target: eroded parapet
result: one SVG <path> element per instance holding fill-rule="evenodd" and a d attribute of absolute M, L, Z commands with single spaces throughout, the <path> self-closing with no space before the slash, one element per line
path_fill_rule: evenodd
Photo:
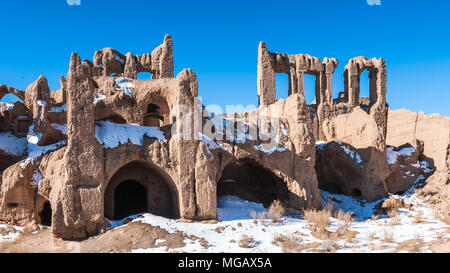
<path fill-rule="evenodd" d="M 125 55 L 112 48 L 108 47 L 95 52 L 92 68 L 92 75 L 97 76 L 109 76 L 113 74 L 121 75 L 129 78 L 136 79 L 139 72 L 148 72 L 152 73 L 152 79 L 169 78 L 173 78 L 173 71 L 174 67 L 173 60 L 173 43 L 170 35 L 166 35 L 163 43 L 153 50 L 151 54 L 147 53 L 140 55 L 133 56 L 131 52 L 129 52 Z"/>
<path fill-rule="evenodd" d="M 258 74 L 257 79 L 259 102 L 260 105 L 268 105 L 273 104 L 276 100 L 275 73 L 286 73 L 289 77 L 289 86 L 288 95 L 299 93 L 304 99 L 305 95 L 305 74 L 316 76 L 315 92 L 317 104 L 325 102 L 332 104 L 332 75 L 338 64 L 337 60 L 333 58 L 325 58 L 323 62 L 318 58 L 307 54 L 298 54 L 292 55 L 281 53 L 275 53 L 269 52 L 265 43 L 261 42 L 259 46 L 258 55 Z"/>

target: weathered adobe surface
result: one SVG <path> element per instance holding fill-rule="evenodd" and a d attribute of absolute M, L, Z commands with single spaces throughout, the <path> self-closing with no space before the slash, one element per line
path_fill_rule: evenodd
<path fill-rule="evenodd" d="M 435 166 L 437 170 L 448 170 L 450 165 L 450 117 L 437 114 L 426 115 L 422 112 L 417 113 L 404 109 L 398 110 L 389 110 L 388 117 L 388 130 L 386 142 L 389 145 L 394 146 L 398 146 L 411 141 L 414 139 L 421 139 L 424 143 L 424 154 L 428 159 Z"/>
<path fill-rule="evenodd" d="M 319 187 L 334 178 L 340 182 L 341 192 L 352 194 L 356 188 L 361 197 L 371 200 L 384 196 L 390 191 L 406 190 L 413 181 L 401 179 L 407 170 L 388 165 L 386 161 L 386 71 L 384 59 L 352 58 L 346 68 L 346 89 L 340 99 L 332 100 L 332 75 L 338 60 L 326 58 L 322 61 L 306 54 L 290 55 L 269 52 L 263 42 L 259 49 L 258 76 L 258 91 L 260 106 L 256 110 L 233 116 L 238 124 L 247 123 L 246 117 L 255 115 L 259 121 L 264 118 L 279 118 L 280 124 L 275 132 L 279 147 L 269 153 L 261 139 L 239 141 L 199 139 L 187 140 L 178 138 L 185 128 L 173 123 L 184 119 L 182 113 L 170 114 L 176 105 L 185 105 L 192 114 L 204 107 L 195 100 L 198 95 L 198 82 L 194 72 L 186 68 L 173 79 L 172 38 L 166 34 L 164 42 L 151 53 L 134 56 L 130 53 L 123 55 L 109 47 L 96 52 L 93 61 L 83 60 L 76 54 L 72 54 L 67 77 L 61 77 L 61 89 L 51 92 L 45 78 L 41 77 L 24 92 L 8 87 L 0 86 L 0 91 L 18 94 L 26 104 L 18 103 L 30 120 L 28 136 L 35 136 L 37 141 L 3 170 L 0 184 L 0 220 L 22 225 L 33 225 L 43 222 L 45 203 L 50 202 L 52 231 L 56 236 L 66 239 L 84 238 L 101 232 L 108 223 L 105 219 L 115 217 L 118 198 L 115 193 L 123 181 L 137 181 L 147 190 L 146 210 L 163 216 L 196 220 L 217 219 L 217 192 L 230 192 L 267 205 L 275 199 L 280 199 L 286 206 L 298 209 L 321 207 Z M 155 127 L 164 137 L 144 135 L 141 145 L 128 142 L 110 147 L 100 142 L 96 134 L 96 120 L 118 125 L 126 123 Z M 275 101 L 274 73 L 290 73 L 290 97 Z M 305 101 L 303 77 L 305 73 L 316 74 L 316 103 L 308 106 Z M 359 76 L 364 69 L 369 69 L 371 78 L 370 99 L 359 98 Z M 137 80 L 138 72 L 152 72 L 152 80 Z M 327 149 L 316 151 L 317 140 L 328 142 Z M 213 115 L 206 113 L 201 120 L 201 128 Z M 260 173 L 266 174 L 257 184 L 251 179 Z M 356 153 L 352 155 L 334 141 L 338 141 Z M 361 164 L 354 164 L 356 154 L 361 156 Z M 194 123 L 192 136 L 200 134 Z M 33 151 L 38 147 L 45 148 L 41 154 Z M 421 149 L 417 149 L 412 160 L 418 158 Z M 236 186 L 229 181 L 249 183 Z M 334 173 L 335 168 L 343 169 L 343 173 Z M 360 180 L 350 179 L 356 173 Z M 66 126 L 67 132 L 57 129 Z"/>

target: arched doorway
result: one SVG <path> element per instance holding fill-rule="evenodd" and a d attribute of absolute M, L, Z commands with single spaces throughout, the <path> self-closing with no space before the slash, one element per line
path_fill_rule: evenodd
<path fill-rule="evenodd" d="M 168 105 L 165 99 L 157 96 L 158 97 L 153 97 L 151 101 L 147 104 L 144 112 L 143 123 L 144 126 L 155 126 L 159 127 L 170 124 L 170 110 Z"/>
<path fill-rule="evenodd" d="M 288 201 L 289 195 L 289 191 L 285 182 L 274 174 L 269 170 L 263 167 L 251 159 L 246 159 L 244 160 L 232 160 L 224 169 L 221 178 L 217 186 L 217 199 L 223 196 L 232 195 L 251 202 L 262 203 L 264 207 L 269 207 L 273 201 L 278 200 L 282 202 Z"/>
<path fill-rule="evenodd" d="M 46 201 L 44 204 L 42 209 L 39 214 L 40 219 L 40 223 L 45 226 L 51 226 L 52 222 L 52 211 L 51 206 L 49 201 Z"/>
<path fill-rule="evenodd" d="M 107 218 L 116 220 L 125 218 L 127 216 L 143 212 L 148 212 L 153 214 L 170 218 L 175 218 L 179 217 L 179 211 L 177 190 L 175 185 L 166 173 L 149 162 L 141 161 L 133 161 L 123 166 L 115 172 L 109 181 L 104 194 L 104 213 Z"/>

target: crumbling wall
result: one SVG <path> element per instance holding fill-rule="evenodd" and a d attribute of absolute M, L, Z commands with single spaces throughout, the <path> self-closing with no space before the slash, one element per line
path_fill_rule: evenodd
<path fill-rule="evenodd" d="M 429 162 L 438 170 L 448 170 L 450 165 L 450 117 L 437 114 L 427 115 L 422 112 L 416 113 L 405 109 L 395 110 L 388 110 L 387 135 L 386 144 L 394 146 L 399 146 L 409 142 L 410 144 L 413 139 L 421 139 L 424 143 L 424 155 Z"/>
<path fill-rule="evenodd" d="M 84 59 L 90 67 L 91 72 L 93 76 L 109 76 L 114 73 L 119 76 L 123 76 L 128 78 L 137 79 L 137 74 L 141 72 L 148 72 L 152 73 L 152 79 L 173 78 L 173 43 L 170 35 L 166 35 L 162 44 L 153 50 L 151 54 L 145 53 L 147 54 L 133 56 L 131 52 L 128 52 L 125 56 L 113 48 L 105 48 L 95 52 L 93 63 Z"/>

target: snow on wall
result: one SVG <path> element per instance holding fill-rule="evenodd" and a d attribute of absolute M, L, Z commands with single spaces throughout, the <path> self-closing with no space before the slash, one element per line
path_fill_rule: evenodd
<path fill-rule="evenodd" d="M 95 128 L 95 136 L 104 148 L 114 148 L 121 144 L 130 142 L 137 145 L 143 145 L 143 139 L 145 135 L 151 138 L 156 138 L 160 141 L 166 142 L 167 141 L 163 133 L 159 127 L 153 127 L 143 126 L 128 124 L 119 124 L 107 121 L 97 121 Z"/>
<path fill-rule="evenodd" d="M 359 164 L 361 164 L 363 161 L 358 153 L 354 150 L 338 141 L 334 141 L 334 142 L 339 144 L 340 146 L 344 151 L 347 154 L 354 160 Z"/>
<path fill-rule="evenodd" d="M 335 141 L 331 141 L 334 142 L 340 145 L 340 146 L 344 151 L 347 154 L 362 167 L 363 167 L 361 164 L 363 161 L 357 151 L 344 144 L 339 141 L 334 140 Z M 328 147 L 327 146 L 328 143 L 324 141 L 318 141 L 315 143 L 316 149 L 317 150 L 324 150 Z"/>
<path fill-rule="evenodd" d="M 127 81 L 130 80 L 124 77 L 120 77 L 116 79 L 115 78 L 115 82 L 118 87 L 119 85 L 119 90 L 123 90 L 124 94 L 129 96 L 132 97 L 133 95 L 131 89 L 136 87 L 131 83 Z"/>
<path fill-rule="evenodd" d="M 67 124 L 62 125 L 57 123 L 51 123 L 51 126 L 55 129 L 61 132 L 62 134 L 67 135 Z"/>
<path fill-rule="evenodd" d="M 388 147 L 386 150 L 386 159 L 387 163 L 391 164 L 395 164 L 397 161 L 397 157 L 400 156 L 410 156 L 416 151 L 414 147 L 407 147 L 402 149 L 398 151 L 394 151 L 394 147 Z"/>
<path fill-rule="evenodd" d="M 5 103 L 4 102 L 0 102 L 0 105 L 5 105 L 6 107 L 6 109 L 0 108 L 0 112 L 3 112 L 5 110 L 9 110 L 9 111 L 13 110 L 14 106 L 14 103 L 9 102 Z"/>
<path fill-rule="evenodd" d="M 316 149 L 317 150 L 325 150 L 327 145 L 327 142 L 323 141 L 318 141 L 315 143 Z"/>
<path fill-rule="evenodd" d="M 94 105 L 98 103 L 98 102 L 103 100 L 106 99 L 106 96 L 102 94 L 99 93 L 98 92 L 94 98 L 94 102 L 93 100 Z"/>
<path fill-rule="evenodd" d="M 24 162 L 20 163 L 21 168 L 24 169 L 28 164 L 32 162 L 37 158 L 49 152 L 57 149 L 67 144 L 65 140 L 52 144 L 45 146 L 41 146 L 37 145 L 42 136 L 42 134 L 36 133 L 34 133 L 34 124 L 33 124 L 29 127 L 29 131 L 26 139 L 27 143 L 27 147 L 28 153 L 27 157 Z"/>

